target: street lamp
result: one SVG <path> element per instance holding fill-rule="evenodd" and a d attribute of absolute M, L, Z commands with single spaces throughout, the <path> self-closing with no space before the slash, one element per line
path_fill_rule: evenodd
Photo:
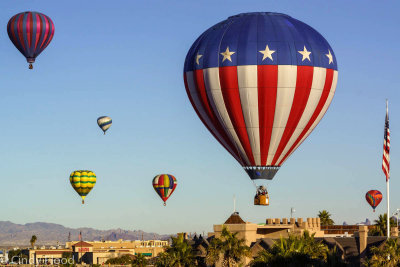
<path fill-rule="evenodd" d="M 291 216 L 292 219 L 293 217 L 293 213 L 297 212 L 296 211 L 293 206 L 292 208 L 291 206 L 291 212 L 290 210 Z"/>
<path fill-rule="evenodd" d="M 397 219 L 397 229 L 399 226 L 399 221 L 400 209 L 397 209 L 396 212 L 393 213 L 394 217 L 395 215 Z"/>

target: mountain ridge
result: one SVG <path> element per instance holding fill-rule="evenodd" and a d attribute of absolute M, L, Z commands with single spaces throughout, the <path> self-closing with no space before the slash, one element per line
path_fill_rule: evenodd
<path fill-rule="evenodd" d="M 0 221 L 0 246 L 30 246 L 30 240 L 32 235 L 36 235 L 37 239 L 36 245 L 62 245 L 70 239 L 71 241 L 78 240 L 79 233 L 82 232 L 82 239 L 86 241 L 105 240 L 115 241 L 120 239 L 129 240 L 142 240 L 159 239 L 164 240 L 168 239 L 170 235 L 165 235 L 145 232 L 141 230 L 125 230 L 120 228 L 105 230 L 100 230 L 88 227 L 72 228 L 66 227 L 60 224 L 43 222 L 37 222 L 22 224 L 17 224 L 10 221 Z"/>

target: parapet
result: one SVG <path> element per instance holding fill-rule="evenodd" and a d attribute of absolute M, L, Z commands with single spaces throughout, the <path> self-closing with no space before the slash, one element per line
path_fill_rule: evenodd
<path fill-rule="evenodd" d="M 306 230 L 320 230 L 320 218 L 316 217 L 317 218 L 307 218 L 307 219 L 303 221 L 303 218 L 297 218 L 297 220 L 294 218 L 290 218 L 289 220 L 286 218 L 279 219 L 279 218 L 272 219 L 270 218 L 266 219 L 266 225 L 286 225 L 284 226 L 290 225 L 294 225 L 295 228 L 298 228 Z"/>

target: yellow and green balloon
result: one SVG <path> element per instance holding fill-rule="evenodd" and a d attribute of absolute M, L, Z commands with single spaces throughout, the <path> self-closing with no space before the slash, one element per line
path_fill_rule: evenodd
<path fill-rule="evenodd" d="M 96 182 L 96 176 L 94 172 L 87 170 L 79 170 L 72 172 L 70 176 L 70 182 L 75 191 L 81 196 L 82 200 L 82 204 L 84 204 L 84 200 L 87 195 L 93 188 Z"/>

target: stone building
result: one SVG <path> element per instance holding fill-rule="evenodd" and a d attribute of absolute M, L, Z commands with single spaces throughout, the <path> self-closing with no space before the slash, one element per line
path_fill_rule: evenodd
<path fill-rule="evenodd" d="M 29 254 L 30 264 L 53 264 L 62 263 L 62 257 L 63 253 L 71 253 L 76 262 L 83 262 L 89 264 L 104 264 L 108 259 L 120 257 L 124 255 L 131 255 L 132 257 L 139 254 L 142 254 L 147 257 L 155 257 L 160 253 L 164 251 L 164 247 L 168 245 L 168 241 L 154 240 L 150 240 L 146 241 L 140 240 L 131 241 L 127 240 L 120 240 L 116 241 L 86 241 L 88 242 L 80 241 L 67 242 L 64 249 L 30 249 Z"/>
<path fill-rule="evenodd" d="M 194 248 L 197 253 L 198 258 L 206 256 L 205 250 L 212 238 L 216 238 L 220 237 L 223 227 L 225 227 L 231 232 L 238 233 L 238 238 L 244 239 L 246 244 L 250 247 L 251 257 L 242 261 L 247 264 L 262 250 L 267 250 L 273 245 L 275 241 L 282 237 L 286 238 L 291 234 L 300 235 L 307 230 L 310 234 L 314 234 L 315 239 L 325 244 L 330 248 L 336 247 L 339 255 L 344 260 L 353 264 L 358 265 L 369 255 L 371 247 L 376 246 L 376 247 L 383 246 L 387 237 L 375 236 L 369 236 L 368 233 L 370 226 L 361 225 L 347 226 L 343 226 L 321 227 L 319 218 L 308 218 L 304 220 L 301 218 L 294 219 L 294 218 L 289 219 L 285 218 L 266 219 L 266 222 L 261 224 L 246 222 L 239 216 L 239 213 L 235 212 L 222 224 L 213 225 L 214 232 L 209 233 L 208 239 L 194 242 Z M 392 237 L 398 237 L 398 229 L 393 227 L 391 233 Z M 220 263 L 215 266 L 220 266 Z"/>

